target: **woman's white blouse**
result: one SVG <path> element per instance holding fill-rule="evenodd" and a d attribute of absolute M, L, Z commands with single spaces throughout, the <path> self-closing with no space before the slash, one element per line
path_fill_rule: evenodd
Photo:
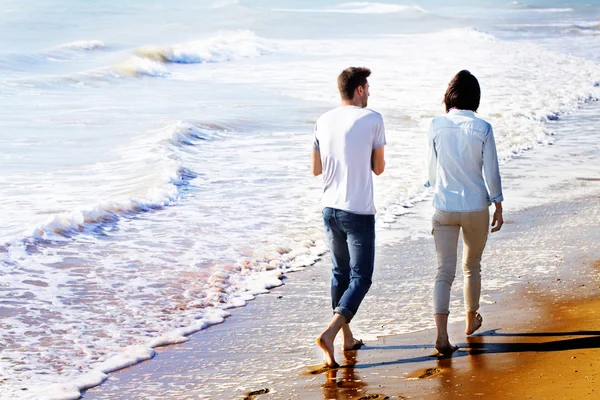
<path fill-rule="evenodd" d="M 433 206 L 439 210 L 455 212 L 467 212 L 483 210 L 489 207 L 492 202 L 501 202 L 503 199 L 496 147 L 491 124 L 475 116 L 472 111 L 452 109 L 446 115 L 433 119 L 429 127 L 427 140 L 428 154 L 427 162 L 428 166 L 428 181 L 425 186 L 430 186 L 434 188 Z"/>

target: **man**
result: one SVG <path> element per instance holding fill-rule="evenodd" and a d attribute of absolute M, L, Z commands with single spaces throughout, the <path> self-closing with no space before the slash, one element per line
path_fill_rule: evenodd
<path fill-rule="evenodd" d="M 323 207 L 324 227 L 332 257 L 332 271 L 331 292 L 334 315 L 329 325 L 316 340 L 318 346 L 324 351 L 326 367 L 338 367 L 334 355 L 334 339 L 341 329 L 343 336 L 343 350 L 355 350 L 361 347 L 362 341 L 355 339 L 349 326 L 371 284 L 374 262 L 375 228 L 372 172 L 379 176 L 385 169 L 384 148 L 386 143 L 383 120 L 381 114 L 366 108 L 369 95 L 369 84 L 367 80 L 371 73 L 370 69 L 351 67 L 342 71 L 338 78 L 338 87 L 341 97 L 341 105 L 321 116 L 316 122 L 311 164 L 312 173 L 317 176 L 323 173 Z"/>

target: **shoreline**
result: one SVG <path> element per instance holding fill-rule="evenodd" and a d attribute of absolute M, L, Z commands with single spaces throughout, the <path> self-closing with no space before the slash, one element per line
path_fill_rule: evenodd
<path fill-rule="evenodd" d="M 506 192 L 508 214 L 545 202 L 579 198 L 585 191 L 555 191 L 555 183 L 579 177 L 581 186 L 596 187 L 600 169 L 600 100 L 600 74 L 600 42 L 594 42 L 600 6 L 575 1 L 566 9 L 485 4 L 478 6 L 432 2 L 424 9 L 404 5 L 315 3 L 292 1 L 288 5 L 216 0 L 157 6 L 151 2 L 79 4 L 67 8 L 53 2 L 39 6 L 26 0 L 5 9 L 6 48 L 0 64 L 4 102 L 3 162 L 4 236 L 17 239 L 9 246 L 1 241 L 0 399 L 105 397 L 110 398 L 163 398 L 232 397 L 271 387 L 286 396 L 286 381 L 300 385 L 297 375 L 322 358 L 312 342 L 329 318 L 329 260 L 313 266 L 323 247 L 319 200 L 320 181 L 308 173 L 306 152 L 316 116 L 339 104 L 335 76 L 349 65 L 365 65 L 373 70 L 371 106 L 384 116 L 389 138 L 389 166 L 375 191 L 379 225 L 377 281 L 355 322 L 357 336 L 375 344 L 379 337 L 426 330 L 433 324 L 429 311 L 433 250 L 429 235 L 429 206 L 421 180 L 423 138 L 428 120 L 444 112 L 440 99 L 451 75 L 467 67 L 479 77 L 485 93 L 479 113 L 493 124 L 499 148 L 513 179 Z M 507 246 L 495 254 L 495 242 L 490 247 L 502 274 L 489 270 L 482 305 L 492 308 L 501 291 L 510 292 L 529 274 L 518 252 Z M 550 253 L 537 254 L 534 247 L 523 247 L 532 276 L 552 273 L 563 264 Z M 459 272 L 455 286 L 452 321 L 461 321 Z M 568 146 L 551 145 L 573 134 Z M 290 284 L 250 299 L 283 282 Z M 522 228 L 507 226 L 517 237 Z M 539 151 L 554 155 L 538 158 Z"/>
<path fill-rule="evenodd" d="M 600 235 L 597 228 L 583 226 L 595 220 L 600 227 L 598 189 L 594 194 L 558 203 L 531 208 L 508 216 L 506 229 L 494 235 L 484 256 L 483 298 L 491 299 L 482 303 L 484 324 L 481 331 L 466 342 L 461 321 L 449 325 L 450 336 L 461 348 L 452 358 L 438 360 L 432 357 L 435 331 L 426 330 L 404 335 L 387 335 L 370 342 L 344 362 L 354 367 L 317 373 L 321 356 L 313 340 L 331 316 L 326 302 L 329 272 L 326 261 L 288 277 L 294 284 L 277 288 L 253 301 L 252 306 L 232 310 L 233 317 L 216 329 L 209 328 L 191 336 L 189 342 L 160 349 L 154 360 L 112 374 L 101 386 L 88 390 L 82 397 L 92 399 L 125 398 L 244 398 L 254 392 L 249 398 L 267 399 L 322 398 L 358 399 L 362 397 L 380 395 L 392 398 L 447 398 L 445 379 L 455 382 L 456 397 L 467 392 L 473 395 L 484 392 L 467 374 L 476 368 L 485 381 L 503 382 L 503 374 L 516 374 L 515 381 L 523 380 L 523 373 L 525 363 L 534 365 L 540 352 L 546 360 L 562 351 L 527 350 L 527 346 L 552 347 L 544 342 L 551 339 L 558 343 L 563 337 L 547 337 L 549 331 L 565 332 L 564 326 L 549 324 L 543 317 L 554 301 L 566 301 L 559 309 L 570 310 L 569 296 L 600 298 L 597 282 L 572 292 L 575 282 L 591 278 L 592 269 L 584 266 L 600 259 L 596 244 Z M 506 293 L 486 290 L 485 269 L 500 267 L 509 259 L 518 263 L 519 247 L 527 250 L 539 240 L 547 244 L 535 253 L 547 252 L 547 257 L 537 260 L 544 262 L 553 259 L 559 268 L 552 269 L 544 279 L 527 282 L 526 276 Z M 434 253 L 430 239 L 405 240 L 400 250 L 391 245 L 379 249 L 378 266 L 397 263 L 402 256 L 402 262 L 432 263 Z M 560 224 L 574 225 L 571 231 L 579 239 L 560 247 L 566 236 L 552 234 Z M 359 313 L 362 321 L 371 313 L 385 324 L 383 316 L 374 313 L 378 303 L 376 292 Z M 575 181 L 576 185 L 593 185 L 593 181 Z M 566 340 L 594 340 L 585 335 Z M 503 256 L 504 248 L 512 248 L 509 257 Z M 516 335 L 523 332 L 527 334 L 544 333 L 540 336 Z M 406 259 L 402 251 L 412 254 L 412 260 Z M 592 331 L 592 327 L 581 325 L 581 330 Z M 532 239 L 541 233 L 543 239 Z M 577 347 L 563 351 L 578 351 Z"/>

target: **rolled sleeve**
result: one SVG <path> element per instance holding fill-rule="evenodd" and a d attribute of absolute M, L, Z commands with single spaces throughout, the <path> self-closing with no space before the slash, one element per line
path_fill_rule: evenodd
<path fill-rule="evenodd" d="M 488 133 L 486 136 L 482 151 L 483 153 L 483 167 L 486 181 L 490 195 L 490 198 L 493 203 L 504 201 L 502 190 L 501 177 L 499 171 L 498 159 L 495 141 L 492 129 L 490 125 Z"/>

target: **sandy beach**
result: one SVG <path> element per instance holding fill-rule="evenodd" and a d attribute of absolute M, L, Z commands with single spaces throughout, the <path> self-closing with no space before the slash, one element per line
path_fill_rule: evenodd
<path fill-rule="evenodd" d="M 313 341 L 329 318 L 327 303 L 329 274 L 327 258 L 299 274 L 289 274 L 287 279 L 293 282 L 256 299 L 249 307 L 231 310 L 233 316 L 224 323 L 193 335 L 187 343 L 161 349 L 153 360 L 111 375 L 106 382 L 84 394 L 85 399 L 214 398 L 301 399 L 441 399 L 468 398 L 505 399 L 568 399 L 597 398 L 599 389 L 595 387 L 600 369 L 600 331 L 597 326 L 600 309 L 600 247 L 600 182 L 589 177 L 581 177 L 562 184 L 562 193 L 573 193 L 585 188 L 586 195 L 509 214 L 503 230 L 491 236 L 483 259 L 483 328 L 476 334 L 466 339 L 462 322 L 450 324 L 450 337 L 460 348 L 452 357 L 439 359 L 433 356 L 434 329 L 405 335 L 388 335 L 367 342 L 362 350 L 336 354 L 343 367 L 335 370 L 323 370 L 320 365 L 321 355 Z M 422 265 L 434 273 L 435 257 L 431 239 L 423 237 L 380 249 L 373 288 L 353 324 L 359 337 L 363 326 L 383 325 L 395 316 L 378 313 L 378 303 L 394 301 L 394 293 L 402 279 L 402 270 L 412 265 Z M 516 265 L 549 270 L 542 278 L 531 279 L 527 274 L 512 277 L 516 283 L 503 290 L 489 290 L 484 271 L 497 268 L 509 274 Z M 457 298 L 452 302 L 453 311 L 460 316 L 461 300 Z M 456 285 L 460 285 L 462 277 L 458 275 Z M 397 307 L 412 307 L 408 303 Z"/>
<path fill-rule="evenodd" d="M 590 295 L 590 286 L 571 286 L 597 259 L 596 209 L 600 183 L 600 2 L 494 1 L 478 2 L 416 1 L 184 0 L 169 3 L 147 0 L 84 2 L 7 0 L 0 11 L 0 285 L 0 399 L 23 400 L 233 398 L 301 398 L 385 396 L 420 396 L 440 389 L 452 373 L 459 384 L 474 375 L 469 368 L 472 360 L 506 359 L 506 364 L 491 362 L 504 380 L 514 359 L 531 354 L 536 360 L 558 352 L 497 350 L 500 344 L 583 339 L 588 336 L 503 336 L 499 334 L 551 332 L 565 328 L 552 326 L 543 306 Z M 441 99 L 451 77 L 464 68 L 475 74 L 481 85 L 482 98 L 477 114 L 492 125 L 500 163 L 507 223 L 490 241 L 484 256 L 482 310 L 485 320 L 482 343 L 468 347 L 462 331 L 462 276 L 459 271 L 451 296 L 452 340 L 462 346 L 448 371 L 430 357 L 433 342 L 432 293 L 436 263 L 431 233 L 431 192 L 424 184 L 425 135 L 430 121 L 446 111 Z M 330 319 L 330 263 L 324 239 L 321 211 L 322 178 L 311 175 L 309 166 L 316 119 L 340 103 L 336 77 L 349 65 L 371 68 L 368 107 L 384 116 L 387 169 L 374 179 L 377 241 L 375 282 L 353 323 L 354 333 L 368 344 L 338 372 L 311 374 L 323 359 L 314 340 Z M 485 393 L 474 377 L 468 388 Z"/>

